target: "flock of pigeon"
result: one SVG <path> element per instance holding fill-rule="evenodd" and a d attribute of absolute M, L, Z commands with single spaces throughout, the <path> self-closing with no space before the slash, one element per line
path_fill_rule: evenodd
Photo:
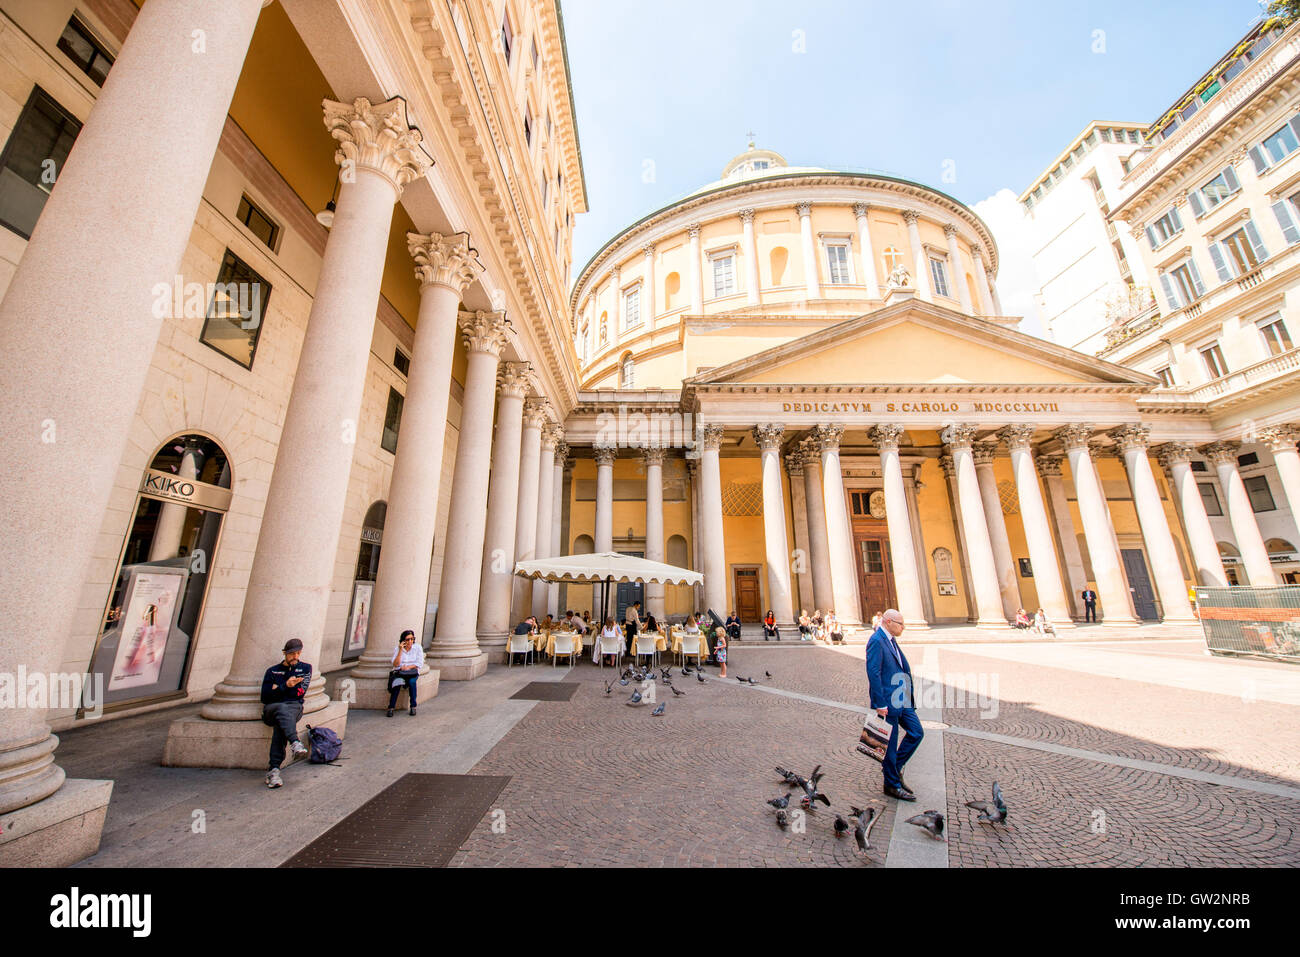
<path fill-rule="evenodd" d="M 605 683 L 605 697 L 611 697 L 615 683 L 626 688 L 630 682 L 640 683 L 661 681 L 672 693 L 675 698 L 685 696 L 686 692 L 679 689 L 672 684 L 672 667 L 658 669 L 658 675 L 653 667 L 642 668 L 638 666 L 623 671 L 620 676 Z M 680 677 L 685 678 L 694 675 L 700 685 L 707 682 L 702 669 L 694 670 L 688 664 L 681 667 Z M 626 703 L 630 706 L 638 706 L 644 701 L 641 689 L 634 689 L 630 698 Z M 651 716 L 661 716 L 665 714 L 667 701 L 663 701 L 650 712 Z M 752 677 L 746 678 L 736 677 L 737 683 L 755 686 L 756 682 Z M 772 678 L 770 671 L 764 671 L 767 678 Z"/>

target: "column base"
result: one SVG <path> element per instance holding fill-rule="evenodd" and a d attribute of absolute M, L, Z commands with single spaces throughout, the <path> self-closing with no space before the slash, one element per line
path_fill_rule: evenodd
<path fill-rule="evenodd" d="M 478 635 L 478 643 L 480 652 L 484 655 L 490 664 L 505 664 L 507 660 L 506 650 L 508 639 L 505 634 Z"/>
<path fill-rule="evenodd" d="M 258 720 L 229 721 L 208 719 L 195 715 L 175 720 L 170 727 L 161 762 L 163 766 L 184 767 L 241 768 L 266 771 L 273 729 Z M 348 705 L 340 701 L 330 701 L 325 708 L 304 715 L 297 726 L 300 737 L 306 740 L 308 734 L 305 726 L 327 727 L 335 731 L 341 738 L 345 738 Z"/>
<path fill-rule="evenodd" d="M 67 867 L 96 853 L 100 846 L 102 831 L 114 782 L 110 780 L 78 779 L 67 778 L 56 793 L 35 803 L 2 815 L 0 838 L 0 867 Z"/>
<path fill-rule="evenodd" d="M 481 653 L 473 657 L 457 658 L 440 658 L 430 655 L 428 660 L 432 665 L 436 665 L 441 680 L 459 681 L 472 680 L 481 676 L 487 672 L 488 655 Z"/>
<path fill-rule="evenodd" d="M 1102 627 L 1127 627 L 1129 628 L 1139 626 L 1144 623 L 1134 618 L 1111 619 L 1113 618 L 1103 618 L 1100 623 Z"/>
<path fill-rule="evenodd" d="M 994 620 L 977 620 L 975 627 L 981 629 L 993 629 L 1004 630 L 1013 627 L 1007 619 L 996 619 Z"/>
<path fill-rule="evenodd" d="M 1200 626 L 1201 623 L 1199 618 L 1192 616 L 1190 617 L 1166 617 L 1161 619 L 1159 623 L 1167 625 L 1190 626 Z"/>
<path fill-rule="evenodd" d="M 339 699 L 352 709 L 373 710 L 387 710 L 391 687 L 387 677 L 362 677 L 354 675 L 340 680 L 338 689 Z M 421 670 L 417 683 L 417 701 L 422 702 L 435 698 L 439 689 L 440 671 L 427 668 Z M 408 701 L 404 691 L 399 693 L 398 706 Z"/>
<path fill-rule="evenodd" d="M 1052 622 L 1053 626 L 1057 631 L 1073 629 L 1078 627 L 1076 623 L 1072 620 L 1066 620 L 1058 622 Z"/>

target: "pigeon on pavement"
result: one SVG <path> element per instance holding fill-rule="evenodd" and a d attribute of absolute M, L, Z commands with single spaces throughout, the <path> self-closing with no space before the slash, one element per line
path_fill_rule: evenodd
<path fill-rule="evenodd" d="M 772 676 L 770 672 L 771 671 L 765 671 L 765 676 L 770 679 Z"/>
<path fill-rule="evenodd" d="M 850 827 L 849 823 L 838 812 L 835 816 L 834 826 L 834 832 L 837 839 L 842 838 L 849 831 Z"/>
<path fill-rule="evenodd" d="M 794 773 L 778 765 L 775 769 L 776 772 L 790 788 L 797 785 L 797 780 L 798 776 Z"/>
<path fill-rule="evenodd" d="M 628 703 L 628 704 L 633 705 L 637 704 L 641 702 L 642 698 L 641 692 L 638 690 L 633 692 L 632 696 Z"/>
<path fill-rule="evenodd" d="M 705 683 L 706 681 L 701 670 L 696 672 L 697 679 L 699 683 Z"/>
<path fill-rule="evenodd" d="M 683 696 L 687 693 L 679 690 L 675 687 L 670 686 L 670 690 L 671 690 L 674 696 Z"/>
<path fill-rule="evenodd" d="M 1008 813 L 1008 809 L 1003 799 L 1001 788 L 995 781 L 992 787 L 993 802 L 981 801 L 966 801 L 966 807 L 977 810 L 981 812 L 977 819 L 981 823 L 1004 824 Z"/>
<path fill-rule="evenodd" d="M 651 716 L 660 716 L 665 713 L 666 705 L 666 701 L 661 703 L 651 712 Z"/>
<path fill-rule="evenodd" d="M 870 848 L 869 835 L 872 828 L 878 819 L 876 808 L 872 806 L 864 812 L 857 808 L 852 808 L 856 813 L 852 816 L 856 823 L 854 831 L 855 839 L 860 850 L 864 852 Z"/>
<path fill-rule="evenodd" d="M 943 840 L 944 822 L 943 814 L 935 810 L 927 810 L 921 814 L 908 818 L 905 822 L 920 827 L 928 832 L 935 840 Z"/>
<path fill-rule="evenodd" d="M 783 809 L 788 807 L 789 799 L 790 795 L 788 793 L 777 798 L 769 799 L 766 803 L 778 809 Z"/>
<path fill-rule="evenodd" d="M 612 689 L 614 682 L 611 680 L 605 684 L 605 692 L 606 696 L 610 696 L 612 693 Z"/>
<path fill-rule="evenodd" d="M 776 822 L 779 828 L 785 830 L 788 826 L 788 818 L 785 810 L 778 810 L 776 813 Z"/>

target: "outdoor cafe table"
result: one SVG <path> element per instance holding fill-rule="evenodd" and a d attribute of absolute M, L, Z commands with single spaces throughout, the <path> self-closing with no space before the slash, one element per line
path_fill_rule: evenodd
<path fill-rule="evenodd" d="M 671 650 L 673 655 L 677 655 L 679 652 L 686 634 L 685 630 L 674 625 L 672 629 L 672 635 Z M 708 646 L 704 630 L 702 629 L 697 632 L 700 639 L 700 653 L 702 657 L 708 657 Z"/>
<path fill-rule="evenodd" d="M 557 631 L 545 634 L 539 633 L 538 638 L 539 639 L 537 647 L 541 650 L 543 641 L 545 645 L 545 655 L 554 657 L 555 642 L 556 637 L 563 635 L 571 635 L 576 639 L 574 643 L 574 655 L 581 655 L 583 646 L 582 637 L 576 631 L 572 632 Z"/>

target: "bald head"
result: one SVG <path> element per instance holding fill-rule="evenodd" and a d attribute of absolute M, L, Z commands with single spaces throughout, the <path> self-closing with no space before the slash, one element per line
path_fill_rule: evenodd
<path fill-rule="evenodd" d="M 890 634 L 897 638 L 903 632 L 905 625 L 904 619 L 900 611 L 891 608 L 886 610 L 881 617 L 881 625 Z"/>

